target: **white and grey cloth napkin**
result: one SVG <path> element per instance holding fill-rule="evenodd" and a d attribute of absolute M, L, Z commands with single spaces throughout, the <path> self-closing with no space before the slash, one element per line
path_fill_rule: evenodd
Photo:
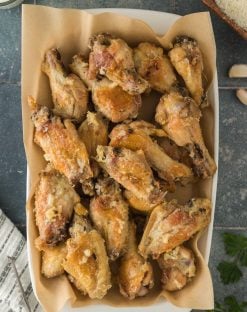
<path fill-rule="evenodd" d="M 0 312 L 24 312 L 28 311 L 37 312 L 41 312 L 42 310 L 36 299 L 32 289 L 28 265 L 26 241 L 23 236 L 15 226 L 0 209 Z M 28 303 L 29 309 L 26 306 L 19 286 L 17 280 L 13 265 L 10 260 L 9 257 L 13 259 L 19 278 L 25 294 L 25 297 Z"/>

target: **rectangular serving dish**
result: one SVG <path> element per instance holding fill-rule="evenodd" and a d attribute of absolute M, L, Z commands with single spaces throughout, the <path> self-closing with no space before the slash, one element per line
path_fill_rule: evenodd
<path fill-rule="evenodd" d="M 128 9 L 92 9 L 86 11 L 92 14 L 96 14 L 106 12 L 116 13 L 141 20 L 150 25 L 154 32 L 159 35 L 164 34 L 167 30 L 180 16 L 170 13 L 144 10 Z M 95 304 L 85 307 L 85 310 L 91 312 L 95 312 L 99 310 L 103 312 L 114 311 L 118 311 L 119 309 L 123 312 L 131 311 L 136 312 L 140 311 L 151 312 L 157 312 L 163 309 L 172 312 L 187 312 L 191 309 L 177 307 L 161 298 L 158 302 L 150 306 L 144 307 L 113 307 L 103 304 Z M 219 130 L 219 110 L 218 87 L 217 73 L 216 71 L 213 80 L 208 91 L 208 98 L 214 112 L 214 144 L 213 148 L 214 152 L 214 160 L 218 166 Z M 209 259 L 211 244 L 213 229 L 214 212 L 215 208 L 217 185 L 217 171 L 213 177 L 212 186 L 212 192 L 211 196 L 212 204 L 212 219 L 210 224 L 206 231 L 202 235 L 199 241 L 199 248 L 207 263 Z M 32 254 L 31 256 L 30 240 L 28 234 L 27 236 L 28 256 L 30 267 L 31 282 L 34 282 L 33 269 L 31 265 L 32 261 L 30 261 Z M 70 308 L 68 303 L 61 311 L 66 312 L 72 311 L 74 312 L 83 310 L 83 308 Z M 26 195 L 28 200 L 30 190 L 30 177 L 27 165 L 27 182 Z"/>

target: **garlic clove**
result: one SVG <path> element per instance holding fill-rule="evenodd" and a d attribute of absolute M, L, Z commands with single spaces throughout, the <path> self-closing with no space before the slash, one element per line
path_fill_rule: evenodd
<path fill-rule="evenodd" d="M 247 90 L 245 89 L 239 89 L 236 91 L 236 95 L 237 97 L 240 101 L 242 103 L 245 105 L 247 105 Z"/>
<path fill-rule="evenodd" d="M 246 78 L 247 76 L 247 64 L 236 64 L 232 66 L 229 71 L 229 77 L 234 78 Z"/>

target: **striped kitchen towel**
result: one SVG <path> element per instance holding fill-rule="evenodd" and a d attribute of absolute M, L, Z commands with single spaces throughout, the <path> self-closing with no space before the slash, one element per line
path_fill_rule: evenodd
<path fill-rule="evenodd" d="M 41 308 L 38 303 L 33 292 L 29 274 L 26 242 L 24 237 L 9 219 L 5 215 L 0 208 L 0 312 L 26 312 L 30 311 L 41 312 Z M 14 271 L 15 266 L 20 280 L 20 281 L 24 291 L 28 306 L 26 306 Z M 10 258 L 14 259 L 10 262 Z"/>

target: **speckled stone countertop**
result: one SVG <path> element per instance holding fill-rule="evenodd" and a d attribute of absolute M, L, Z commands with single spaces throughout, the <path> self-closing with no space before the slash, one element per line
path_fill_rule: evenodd
<path fill-rule="evenodd" d="M 241 104 L 235 96 L 235 89 L 239 87 L 247 87 L 247 79 L 228 79 L 227 73 L 230 66 L 235 63 L 247 63 L 247 42 L 242 39 L 227 25 L 213 14 L 211 14 L 217 45 L 217 62 L 219 82 L 220 112 L 219 176 L 214 229 L 210 262 L 210 267 L 213 278 L 216 299 L 221 302 L 225 295 L 235 295 L 240 301 L 247 300 L 247 270 L 245 270 L 244 276 L 239 283 L 228 286 L 222 286 L 216 267 L 219 261 L 226 258 L 221 237 L 224 232 L 247 233 L 247 124 L 247 107 Z M 21 7 L 0 11 L 0 206 L 9 218 L 16 224 L 23 234 L 25 234 L 25 200 L 26 178 L 26 161 L 23 147 L 22 136 L 20 90 L 20 71 Z M 100 0 L 67 0 L 63 1 L 53 0 L 37 0 L 37 4 L 59 7 L 69 7 L 85 9 L 92 8 L 108 8 L 112 7 L 145 9 L 169 12 L 183 15 L 208 10 L 200 0 L 171 0 L 167 1 L 135 0 L 112 0 L 108 1 Z M 33 3 L 33 1 L 24 1 L 24 3 Z"/>

